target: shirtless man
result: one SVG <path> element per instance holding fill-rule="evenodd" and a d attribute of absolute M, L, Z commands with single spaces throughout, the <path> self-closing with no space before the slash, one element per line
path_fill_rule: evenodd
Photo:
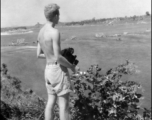
<path fill-rule="evenodd" d="M 56 4 L 50 4 L 46 6 L 44 12 L 47 21 L 46 23 L 40 31 L 38 36 L 37 55 L 38 58 L 44 58 L 46 59 L 45 78 L 46 86 L 48 94 L 48 99 L 45 111 L 45 120 L 53 120 L 53 114 L 54 106 L 58 97 L 58 99 L 59 104 L 60 120 L 69 120 L 69 108 L 68 110 L 69 104 L 69 94 L 72 90 L 71 89 L 71 85 L 69 77 L 69 73 L 67 68 L 70 68 L 74 73 L 79 69 L 78 67 L 73 65 L 66 60 L 61 54 L 60 38 L 60 34 L 58 30 L 54 28 L 57 23 L 58 23 L 59 19 L 59 6 Z"/>

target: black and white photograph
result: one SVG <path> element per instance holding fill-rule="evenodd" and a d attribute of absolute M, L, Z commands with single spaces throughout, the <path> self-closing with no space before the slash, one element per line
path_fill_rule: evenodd
<path fill-rule="evenodd" d="M 1 0 L 1 80 L 0 84 L 1 92 L 1 97 L 0 101 L 1 105 L 0 119 L 3 120 L 152 120 L 151 111 L 151 35 L 151 0 Z"/>

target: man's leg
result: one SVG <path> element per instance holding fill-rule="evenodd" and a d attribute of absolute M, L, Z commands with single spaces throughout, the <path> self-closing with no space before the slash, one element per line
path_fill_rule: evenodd
<path fill-rule="evenodd" d="M 48 100 L 45 110 L 45 120 L 53 120 L 54 115 L 53 114 L 54 110 L 53 112 L 54 109 L 54 106 L 56 102 L 57 96 L 56 95 L 52 95 L 48 94 Z"/>
<path fill-rule="evenodd" d="M 58 97 L 58 98 L 59 102 L 58 100 L 59 104 L 60 118 L 60 120 L 69 120 L 69 93 L 66 94 Z"/>

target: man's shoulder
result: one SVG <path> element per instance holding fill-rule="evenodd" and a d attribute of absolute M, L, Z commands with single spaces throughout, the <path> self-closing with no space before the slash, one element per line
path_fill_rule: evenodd
<path fill-rule="evenodd" d="M 59 30 L 58 30 L 54 28 L 52 29 L 51 29 L 48 31 L 52 37 L 56 37 L 60 35 Z"/>
<path fill-rule="evenodd" d="M 59 34 L 59 30 L 54 28 L 50 29 L 50 33 L 51 32 L 54 34 Z"/>
<path fill-rule="evenodd" d="M 47 40 L 52 40 L 50 39 L 55 38 L 59 36 L 60 36 L 59 30 L 54 28 L 42 28 L 40 31 L 39 36 L 41 36 L 41 35 L 45 37 Z"/>

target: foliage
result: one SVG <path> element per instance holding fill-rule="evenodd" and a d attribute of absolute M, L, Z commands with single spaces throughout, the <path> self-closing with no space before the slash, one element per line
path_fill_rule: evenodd
<path fill-rule="evenodd" d="M 136 20 L 137 16 L 135 14 L 133 17 L 133 20 Z"/>
<path fill-rule="evenodd" d="M 45 100 L 36 95 L 31 89 L 23 90 L 21 86 L 21 81 L 18 79 L 9 75 L 8 74 L 7 66 L 4 64 L 2 64 L 1 69 L 1 116 L 4 118 L 12 120 L 12 119 L 17 120 L 26 120 L 31 119 L 29 120 L 37 119 L 44 110 L 45 106 Z"/>
<path fill-rule="evenodd" d="M 134 81 L 122 81 L 122 75 L 131 75 L 137 72 L 136 67 L 133 63 L 127 61 L 126 63 L 119 66 L 113 69 L 108 70 L 105 74 L 101 74 L 101 68 L 97 65 L 93 65 L 85 72 L 80 72 L 77 74 L 71 76 L 72 82 L 73 80 L 75 94 L 70 97 L 70 114 L 72 120 L 151 120 L 151 110 L 147 109 L 148 108 L 143 108 L 139 105 L 141 101 L 142 95 L 138 90 L 143 88 L 140 84 Z M 24 90 L 21 86 L 21 81 L 15 77 L 11 77 L 8 73 L 7 66 L 4 64 L 2 64 L 1 69 L 1 81 L 2 79 L 1 86 L 1 117 L 5 118 L 8 120 L 43 120 L 44 118 L 45 100 L 36 95 L 31 89 Z M 59 120 L 59 109 L 57 103 L 54 109 L 55 116 L 54 120 Z M 143 109 L 143 115 L 139 114 L 139 109 Z"/>
<path fill-rule="evenodd" d="M 146 15 L 146 16 L 150 16 L 150 14 L 147 10 Z"/>
<path fill-rule="evenodd" d="M 140 99 L 143 97 L 141 93 L 139 93 L 139 89 L 143 89 L 141 85 L 134 81 L 122 81 L 121 79 L 124 74 L 126 75 L 130 75 L 137 71 L 136 66 L 132 63 L 128 61 L 125 62 L 127 63 L 120 65 L 114 69 L 109 69 L 105 75 L 101 75 L 101 67 L 100 69 L 98 65 L 92 65 L 87 72 L 83 73 L 81 72 L 75 76 L 72 77 L 72 78 L 74 82 L 74 87 L 76 96 L 72 99 L 73 106 L 72 110 L 71 108 L 72 120 L 78 119 L 75 120 L 144 120 L 146 116 L 148 120 L 151 118 L 151 114 L 150 110 L 144 109 L 143 117 L 139 114 L 139 110 L 142 109 L 140 105 L 139 107 Z"/>
<path fill-rule="evenodd" d="M 115 19 L 122 21 L 131 19 L 129 20 L 137 20 L 143 18 L 143 16 L 139 16 L 135 15 L 134 16 L 126 17 L 127 16 L 123 17 L 109 18 L 104 18 L 96 19 L 94 18 L 86 20 L 79 21 L 73 22 L 69 22 L 65 23 L 66 26 L 70 26 L 73 25 L 71 26 L 76 25 L 84 25 L 95 24 L 99 24 L 104 23 L 110 21 L 117 20 Z M 148 12 L 146 12 L 146 16 L 150 16 L 150 13 Z"/>

